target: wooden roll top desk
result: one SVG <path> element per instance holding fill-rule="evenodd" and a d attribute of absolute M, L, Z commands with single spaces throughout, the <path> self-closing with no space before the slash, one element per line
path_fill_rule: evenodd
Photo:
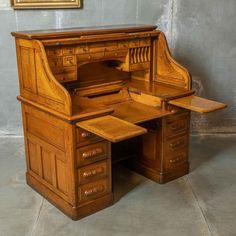
<path fill-rule="evenodd" d="M 42 31 L 13 32 L 16 42 L 20 89 L 19 99 L 22 105 L 22 111 L 27 163 L 27 183 L 41 194 L 71 218 L 76 220 L 109 206 L 113 203 L 112 179 L 112 162 L 121 160 L 130 168 L 159 183 L 165 183 L 189 173 L 188 155 L 190 111 L 205 113 L 225 108 L 225 104 L 208 100 L 195 96 L 191 86 L 192 82 L 189 72 L 172 58 L 164 34 L 154 26 L 142 25 L 124 25 L 90 28 L 78 28 Z"/>

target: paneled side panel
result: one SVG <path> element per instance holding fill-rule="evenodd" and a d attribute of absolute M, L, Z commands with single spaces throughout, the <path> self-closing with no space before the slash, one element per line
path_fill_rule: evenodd
<path fill-rule="evenodd" d="M 29 172 L 43 184 L 47 187 L 66 200 L 68 200 L 69 179 L 68 176 L 68 163 L 65 154 L 61 151 L 53 146 L 34 136 L 28 133 L 27 143 L 28 141 L 29 167 Z"/>
<path fill-rule="evenodd" d="M 67 170 L 66 172 L 66 167 L 65 163 L 60 160 L 61 159 L 56 159 L 56 163 L 57 177 L 57 186 L 58 190 L 64 193 L 65 194 L 69 193 L 68 192 L 67 175 L 66 176 Z"/>
<path fill-rule="evenodd" d="M 22 84 L 23 82 L 23 89 L 25 89 L 29 91 L 29 92 L 36 93 L 36 84 L 35 75 L 34 56 L 34 50 L 31 48 L 24 47 L 20 47 L 21 61 L 21 66 L 23 79 Z"/>
<path fill-rule="evenodd" d="M 53 166 L 52 168 L 53 160 L 51 158 L 50 152 L 41 147 L 42 166 L 43 168 L 43 179 L 47 182 L 52 185 L 53 183 L 53 177 L 52 175 L 54 174 L 52 170 Z"/>
<path fill-rule="evenodd" d="M 42 185 L 64 200 L 72 205 L 76 204 L 75 190 L 73 189 L 74 185 L 73 179 L 74 177 L 71 169 L 73 168 L 72 157 L 73 152 L 72 148 L 71 138 L 72 126 L 69 124 L 33 107 L 23 104 L 23 116 L 26 145 L 27 163 L 28 168 L 27 172 Z"/>
<path fill-rule="evenodd" d="M 29 161 L 29 166 L 30 170 L 34 172 L 35 174 L 39 175 L 41 166 L 40 167 L 39 156 L 37 154 L 37 144 L 30 140 L 28 140 L 28 146 L 29 158 L 30 156 Z"/>
<path fill-rule="evenodd" d="M 64 136 L 64 131 L 58 127 L 50 123 L 32 115 L 30 115 L 27 113 L 26 112 L 26 116 L 27 130 L 28 132 L 58 147 L 63 150 L 65 149 Z"/>

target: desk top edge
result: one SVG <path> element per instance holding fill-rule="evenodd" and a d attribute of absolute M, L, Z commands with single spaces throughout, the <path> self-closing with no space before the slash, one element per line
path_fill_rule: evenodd
<path fill-rule="evenodd" d="M 125 24 L 123 25 L 112 25 L 98 26 L 84 27 L 68 28 L 52 29 L 38 30 L 24 31 L 20 31 L 12 32 L 11 34 L 15 37 L 31 39 L 36 39 L 55 38 L 78 37 L 83 36 L 97 34 L 95 35 L 101 34 L 122 33 L 132 33 L 155 30 L 157 27 L 156 25 L 152 25 L 132 24 Z"/>

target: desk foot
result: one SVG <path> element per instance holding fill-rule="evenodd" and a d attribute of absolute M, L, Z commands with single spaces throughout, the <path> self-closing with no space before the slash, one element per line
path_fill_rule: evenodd
<path fill-rule="evenodd" d="M 73 220 L 78 220 L 94 213 L 112 205 L 113 203 L 113 193 L 110 193 L 103 196 L 95 200 L 89 202 L 80 206 L 73 206 L 71 205 L 48 188 L 35 178 L 28 173 L 26 174 L 27 180 L 27 184 L 35 190 L 46 199 L 60 210 L 66 215 Z"/>
<path fill-rule="evenodd" d="M 137 163 L 130 166 L 132 170 L 133 170 L 142 175 L 160 184 L 164 184 L 171 181 L 183 176 L 189 173 L 189 163 L 187 162 L 167 172 L 161 172 L 157 170 L 152 169 L 144 165 L 140 164 Z"/>

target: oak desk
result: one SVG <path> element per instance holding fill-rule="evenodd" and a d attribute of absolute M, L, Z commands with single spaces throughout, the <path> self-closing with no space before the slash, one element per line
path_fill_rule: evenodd
<path fill-rule="evenodd" d="M 74 219 L 79 219 L 113 204 L 112 179 L 112 162 L 121 161 L 134 170 L 159 183 L 165 183 L 189 173 L 188 155 L 190 111 L 205 113 L 224 108 L 225 104 L 211 101 L 195 96 L 191 86 L 192 82 L 189 72 L 175 61 L 171 56 L 164 34 L 154 26 L 144 25 L 124 25 L 122 26 L 108 26 L 93 28 L 78 28 L 42 31 L 12 32 L 16 40 L 17 57 L 20 85 L 20 94 L 17 99 L 21 100 L 27 164 L 27 183 L 70 217 Z"/>

